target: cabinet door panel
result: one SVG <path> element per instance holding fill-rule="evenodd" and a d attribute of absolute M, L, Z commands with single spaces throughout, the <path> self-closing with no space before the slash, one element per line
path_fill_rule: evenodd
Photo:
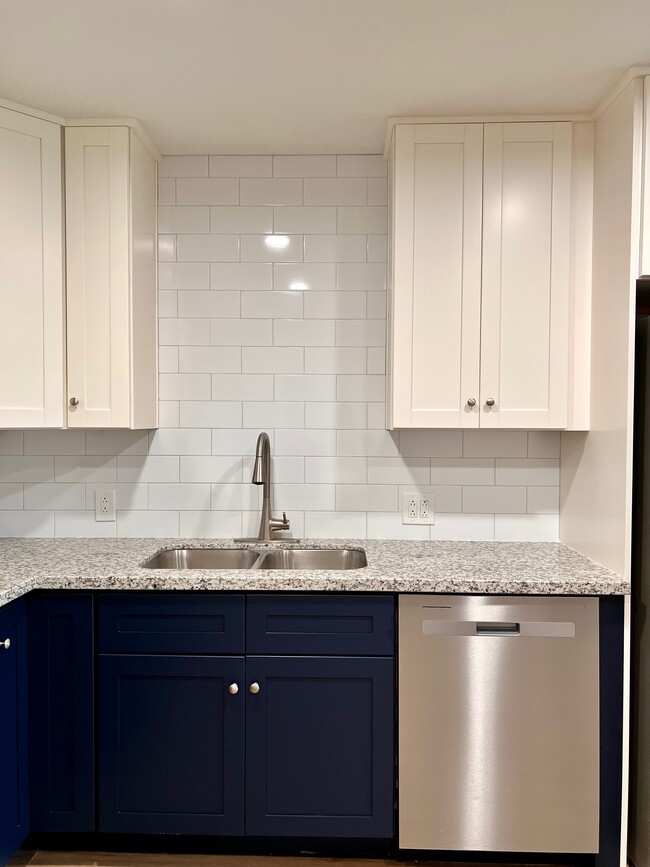
<path fill-rule="evenodd" d="M 256 681 L 260 687 L 258 694 L 247 693 L 246 831 L 251 835 L 362 837 L 391 837 L 393 822 L 393 661 L 383 658 L 248 657 L 246 678 L 247 686 Z"/>
<path fill-rule="evenodd" d="M 483 268 L 481 347 L 481 427 L 561 428 L 567 425 L 568 360 L 570 175 L 571 171 L 571 123 L 486 124 L 485 129 Z M 494 400 L 494 406 L 488 406 L 486 400 Z"/>
<path fill-rule="evenodd" d="M 66 220 L 68 397 L 77 399 L 80 404 L 68 410 L 68 426 L 73 427 L 129 427 L 129 399 L 130 332 L 129 323 L 129 130 L 125 127 L 68 127 L 66 131 Z"/>
<path fill-rule="evenodd" d="M 0 694 L 2 698 L 0 717 L 0 864 L 4 864 L 22 842 L 28 833 L 27 726 L 27 671 L 26 620 L 24 602 L 20 601 L 11 604 L 0 610 L 0 642 L 10 641 L 9 647 L 0 647 Z"/>
<path fill-rule="evenodd" d="M 219 835 L 238 835 L 243 833 L 244 702 L 243 693 L 244 658 L 148 656 L 100 656 L 99 783 L 99 830 L 113 832 Z M 238 683 L 239 693 L 231 695 L 228 688 L 231 683 Z"/>
<path fill-rule="evenodd" d="M 91 594 L 66 594 L 60 595 L 40 595 L 30 602 L 30 768 L 31 790 L 30 809 L 32 832 L 90 832 L 95 830 L 94 719 L 93 598 Z"/>
<path fill-rule="evenodd" d="M 433 125 L 396 125 L 392 215 L 394 238 L 389 310 L 392 317 L 391 354 L 392 427 L 478 427 L 478 404 L 471 408 L 466 402 L 471 398 L 478 402 L 480 326 L 482 160 L 483 132 L 482 124 L 441 124 Z"/>
<path fill-rule="evenodd" d="M 63 427 L 64 336 L 61 132 L 59 125 L 0 107 L 0 308 L 0 427 Z"/>

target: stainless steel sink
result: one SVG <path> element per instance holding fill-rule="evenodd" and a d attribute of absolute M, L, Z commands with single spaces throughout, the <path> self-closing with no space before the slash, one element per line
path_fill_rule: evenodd
<path fill-rule="evenodd" d="M 267 552 L 255 567 L 264 570 L 278 569 L 295 570 L 349 570 L 362 568 L 367 566 L 367 559 L 364 551 L 349 549 L 279 549 Z"/>
<path fill-rule="evenodd" d="M 364 551 L 349 549 L 275 549 L 277 550 L 210 548 L 177 548 L 158 552 L 143 564 L 144 568 L 181 570 L 190 569 L 230 569 L 237 570 L 254 569 L 271 570 L 275 569 L 298 570 L 349 570 L 362 568 L 368 565 Z"/>
<path fill-rule="evenodd" d="M 178 570 L 191 569 L 250 569 L 256 562 L 260 556 L 258 551 L 247 549 L 186 548 L 179 548 L 170 550 L 160 551 L 142 565 L 146 568 L 157 569 L 174 569 Z"/>

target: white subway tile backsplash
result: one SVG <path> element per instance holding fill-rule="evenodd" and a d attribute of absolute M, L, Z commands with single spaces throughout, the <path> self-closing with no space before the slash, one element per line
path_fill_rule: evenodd
<path fill-rule="evenodd" d="M 178 294 L 178 318 L 185 318 L 205 319 L 214 318 L 239 318 L 241 313 L 240 293 L 236 291 L 224 291 L 216 292 L 194 291 L 189 290 Z"/>
<path fill-rule="evenodd" d="M 244 402 L 243 407 L 243 427 L 264 430 L 268 427 L 276 429 L 282 426 L 289 428 L 304 428 L 304 403 L 288 401 L 284 402 L 276 400 L 271 402 Z"/>
<path fill-rule="evenodd" d="M 226 290 L 249 291 L 267 291 L 273 288 L 272 278 L 273 266 L 269 263 L 213 263 L 209 266 L 209 288 L 220 291 Z"/>
<path fill-rule="evenodd" d="M 369 263 L 337 263 L 337 290 L 342 291 L 386 291 L 386 265 L 382 263 L 367 262 Z"/>
<path fill-rule="evenodd" d="M 543 515 L 495 514 L 494 518 L 495 524 L 495 541 L 524 541 L 557 542 L 559 538 L 559 515 Z"/>
<path fill-rule="evenodd" d="M 212 399 L 218 401 L 271 401 L 274 397 L 274 377 L 270 374 L 212 374 Z"/>
<path fill-rule="evenodd" d="M 242 347 L 242 373 L 300 373 L 304 372 L 304 356 L 305 350 L 301 347 Z M 309 372 L 329 372 L 327 371 L 305 371 Z"/>
<path fill-rule="evenodd" d="M 306 347 L 305 351 L 305 373 L 326 373 L 357 374 L 366 372 L 366 352 L 365 348 L 349 347 Z"/>
<path fill-rule="evenodd" d="M 209 175 L 213 177 L 272 177 L 272 157 L 267 155 L 210 155 L 209 160 Z"/>
<path fill-rule="evenodd" d="M 149 455 L 211 455 L 212 451 L 211 438 L 211 430 L 204 430 L 175 428 L 173 429 L 152 431 L 150 437 Z"/>
<path fill-rule="evenodd" d="M 346 293 L 336 292 L 325 292 L 312 291 L 304 293 L 304 318 L 337 319 L 359 319 L 366 316 L 366 299 L 367 293 L 361 292 L 350 292 Z"/>
<path fill-rule="evenodd" d="M 384 320 L 337 320 L 336 325 L 336 346 L 384 346 L 386 342 L 386 324 Z"/>
<path fill-rule="evenodd" d="M 278 290 L 305 291 L 330 291 L 336 289 L 336 263 L 275 263 L 273 267 L 273 289 Z"/>
<path fill-rule="evenodd" d="M 240 205 L 301 205 L 303 201 L 303 182 L 301 178 L 240 178 Z"/>
<path fill-rule="evenodd" d="M 239 201 L 239 181 L 235 178 L 178 178 L 176 182 L 176 206 L 183 206 L 237 205 Z M 180 231 L 211 231 L 207 229 L 187 230 Z"/>
<path fill-rule="evenodd" d="M 86 431 L 82 430 L 26 430 L 24 434 L 23 449 L 25 455 L 72 455 L 83 454 L 86 449 Z"/>
<path fill-rule="evenodd" d="M 273 325 L 273 343 L 277 346 L 334 346 L 335 324 L 333 320 L 309 320 L 287 319 L 285 320 L 274 320 Z"/>
<path fill-rule="evenodd" d="M 365 205 L 367 197 L 366 177 L 357 178 L 304 178 L 304 205 L 330 206 L 347 205 Z"/>
<path fill-rule="evenodd" d="M 278 319 L 293 318 L 300 318 L 303 314 L 303 292 L 281 291 L 263 292 L 250 292 L 242 293 L 241 308 L 241 317 L 248 318 Z"/>
<path fill-rule="evenodd" d="M 232 428 L 242 425 L 242 401 L 229 402 L 225 401 L 183 401 L 180 405 L 180 411 L 179 424 L 185 427 L 208 428 Z"/>
<path fill-rule="evenodd" d="M 275 234 L 260 235 L 241 235 L 241 262 L 260 262 L 264 263 L 285 262 L 301 262 L 303 258 L 303 235 L 291 235 Z"/>
<path fill-rule="evenodd" d="M 224 207 L 210 207 L 210 229 L 212 233 L 273 233 L 273 208 L 266 206 L 235 207 L 226 206 Z"/>
<path fill-rule="evenodd" d="M 208 263 L 194 262 L 168 262 L 159 264 L 158 273 L 159 290 L 163 291 L 208 290 L 210 286 L 210 267 Z"/>
<path fill-rule="evenodd" d="M 533 431 L 385 430 L 387 199 L 386 162 L 378 155 L 300 155 L 294 156 L 204 155 L 164 157 L 159 174 L 159 239 L 160 427 L 157 431 L 99 430 L 0 431 L 0 531 L 1 535 L 227 537 L 258 534 L 262 491 L 250 483 L 258 434 L 266 429 L 272 445 L 276 513 L 285 508 L 293 526 L 285 537 L 357 537 L 421 539 L 558 539 L 560 435 L 556 432 Z M 415 489 L 430 496 L 436 523 L 422 526 L 402 525 L 401 494 Z M 95 522 L 95 491 L 115 491 L 117 522 Z"/>
<path fill-rule="evenodd" d="M 177 258 L 179 262 L 235 262 L 239 260 L 239 236 L 232 234 L 224 235 L 196 234 L 178 235 L 177 244 Z"/>
<path fill-rule="evenodd" d="M 334 177 L 336 173 L 336 155 L 303 155 L 301 156 L 273 156 L 273 176 L 278 177 Z"/>
<path fill-rule="evenodd" d="M 160 206 L 158 210 L 158 220 L 159 232 L 164 233 L 177 234 L 182 233 L 187 234 L 209 232 L 210 220 L 208 207 L 188 207 Z"/>
<path fill-rule="evenodd" d="M 380 206 L 356 206 L 338 207 L 337 222 L 337 231 L 341 234 L 385 234 L 387 230 L 387 208 Z"/>
<path fill-rule="evenodd" d="M 304 262 L 322 262 L 326 263 L 351 262 L 366 262 L 366 236 L 357 234 L 345 235 L 323 234 L 325 235 L 306 235 L 304 239 Z"/>
<path fill-rule="evenodd" d="M 188 177 L 206 177 L 208 174 L 208 157 L 195 155 L 187 156 L 164 156 L 158 165 L 158 175 L 160 178 L 171 177 L 175 178 Z"/>
<path fill-rule="evenodd" d="M 313 402 L 305 402 L 305 428 L 321 428 L 337 430 L 347 429 L 354 430 L 366 427 L 367 404 L 362 402 Z"/>
<path fill-rule="evenodd" d="M 387 164 L 382 155 L 337 155 L 337 175 L 340 177 L 384 177 L 387 175 Z"/>
<path fill-rule="evenodd" d="M 275 400 L 282 401 L 332 401 L 336 399 L 336 376 L 330 375 L 280 374 L 275 374 Z"/>
<path fill-rule="evenodd" d="M 242 349 L 238 346 L 180 346 L 178 350 L 178 365 L 180 373 L 240 373 L 242 368 Z"/>
<path fill-rule="evenodd" d="M 373 483 L 364 485 L 356 484 L 336 485 L 336 507 L 337 511 L 386 512 L 393 512 L 398 510 L 398 486 Z"/>
<path fill-rule="evenodd" d="M 242 534 L 242 512 L 238 511 L 180 511 L 180 538 L 239 538 Z"/>
<path fill-rule="evenodd" d="M 271 320 L 255 319 L 219 319 L 210 320 L 210 344 L 220 346 L 258 346 L 271 345 L 273 341 L 273 329 Z"/>

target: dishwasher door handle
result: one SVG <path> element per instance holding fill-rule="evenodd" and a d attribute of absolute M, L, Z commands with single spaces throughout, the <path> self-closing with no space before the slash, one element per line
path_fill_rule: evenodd
<path fill-rule="evenodd" d="M 516 636 L 520 635 L 520 623 L 516 622 L 491 622 L 476 622 L 476 635 L 483 636 Z"/>

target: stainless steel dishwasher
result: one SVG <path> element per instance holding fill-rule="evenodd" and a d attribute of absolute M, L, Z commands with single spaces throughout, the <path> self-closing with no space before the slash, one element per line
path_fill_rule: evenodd
<path fill-rule="evenodd" d="M 592 598 L 402 595 L 399 601 L 399 846 L 404 849 L 512 852 L 594 853 L 598 851 L 599 805 L 599 676 L 598 599 Z"/>

